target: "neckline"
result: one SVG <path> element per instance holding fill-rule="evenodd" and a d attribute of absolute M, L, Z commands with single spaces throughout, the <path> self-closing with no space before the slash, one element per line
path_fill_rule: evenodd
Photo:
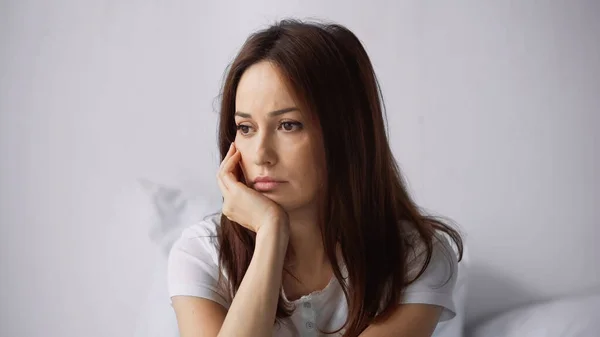
<path fill-rule="evenodd" d="M 304 295 L 299 298 L 295 300 L 289 300 L 286 295 L 283 286 L 281 288 L 281 294 L 285 302 L 290 304 L 294 304 L 303 303 L 314 299 L 319 297 L 323 294 L 327 292 L 331 288 L 332 288 L 334 283 L 338 283 L 336 277 L 332 276 L 329 281 L 328 283 L 323 289 L 314 291 L 308 294 Z"/>
<path fill-rule="evenodd" d="M 281 294 L 285 302 L 291 304 L 295 304 L 302 303 L 322 297 L 325 293 L 330 292 L 334 285 L 339 285 L 339 281 L 337 279 L 335 275 L 332 275 L 327 285 L 323 289 L 314 291 L 308 294 L 304 295 L 299 298 L 295 300 L 290 301 L 287 297 L 284 289 L 282 285 L 281 290 Z M 341 258 L 338 258 L 338 265 L 340 269 L 341 274 L 344 279 L 347 279 L 348 275 L 347 269 L 345 264 Z"/>

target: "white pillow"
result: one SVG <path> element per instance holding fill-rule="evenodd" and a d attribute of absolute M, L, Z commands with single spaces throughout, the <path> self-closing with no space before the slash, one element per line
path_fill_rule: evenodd
<path fill-rule="evenodd" d="M 147 193 L 154 210 L 148 233 L 150 238 L 157 246 L 155 270 L 152 279 L 152 283 L 146 299 L 138 316 L 135 337 L 179 337 L 175 314 L 171 306 L 167 285 L 167 266 L 168 254 L 172 245 L 180 236 L 183 229 L 201 220 L 206 216 L 212 213 L 219 212 L 221 208 L 221 198 L 208 187 L 199 189 L 196 193 L 162 185 L 145 179 L 140 179 L 140 183 Z"/>
<path fill-rule="evenodd" d="M 468 336 L 473 337 L 595 337 L 600 335 L 600 293 L 595 293 L 582 296 L 576 296 L 558 299 L 514 309 L 503 313 L 475 327 Z"/>

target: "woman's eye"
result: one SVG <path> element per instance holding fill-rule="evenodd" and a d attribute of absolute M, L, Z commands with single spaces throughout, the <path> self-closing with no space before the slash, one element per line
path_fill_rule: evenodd
<path fill-rule="evenodd" d="M 249 132 L 249 128 L 251 128 L 247 125 L 244 125 L 240 124 L 238 125 L 237 126 L 237 130 L 241 132 L 243 134 L 247 134 Z"/>
<path fill-rule="evenodd" d="M 287 132 L 290 132 L 298 130 L 302 128 L 302 124 L 298 122 L 283 122 L 279 124 L 279 129 L 282 129 Z M 249 135 L 250 132 L 252 132 L 252 126 L 249 125 L 239 124 L 235 126 L 237 127 L 236 128 L 239 133 L 243 135 Z"/>
<path fill-rule="evenodd" d="M 296 129 L 301 129 L 302 125 L 301 123 L 295 122 L 283 122 L 282 124 L 281 122 L 281 127 L 286 131 L 293 131 Z"/>

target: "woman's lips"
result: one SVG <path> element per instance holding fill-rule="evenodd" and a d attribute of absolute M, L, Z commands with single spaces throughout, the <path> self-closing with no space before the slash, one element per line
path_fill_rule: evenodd
<path fill-rule="evenodd" d="M 275 189 L 280 186 L 284 182 L 272 181 L 258 181 L 254 183 L 254 187 L 257 191 L 266 192 L 271 191 Z"/>

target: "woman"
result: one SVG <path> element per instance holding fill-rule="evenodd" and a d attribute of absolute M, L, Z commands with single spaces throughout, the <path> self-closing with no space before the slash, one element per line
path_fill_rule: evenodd
<path fill-rule="evenodd" d="M 452 294 L 462 253 L 462 242 L 458 233 L 440 221 L 422 214 L 407 192 L 386 137 L 380 91 L 370 60 L 357 37 L 343 26 L 286 20 L 250 36 L 229 68 L 223 87 L 219 132 L 219 143 L 222 159 L 217 178 L 223 197 L 222 211 L 187 229 L 171 250 L 169 262 L 169 289 L 181 336 L 315 336 L 329 333 L 339 336 L 431 336 L 438 322 L 455 316 Z M 451 240 L 458 246 L 458 255 L 452 249 Z"/>

